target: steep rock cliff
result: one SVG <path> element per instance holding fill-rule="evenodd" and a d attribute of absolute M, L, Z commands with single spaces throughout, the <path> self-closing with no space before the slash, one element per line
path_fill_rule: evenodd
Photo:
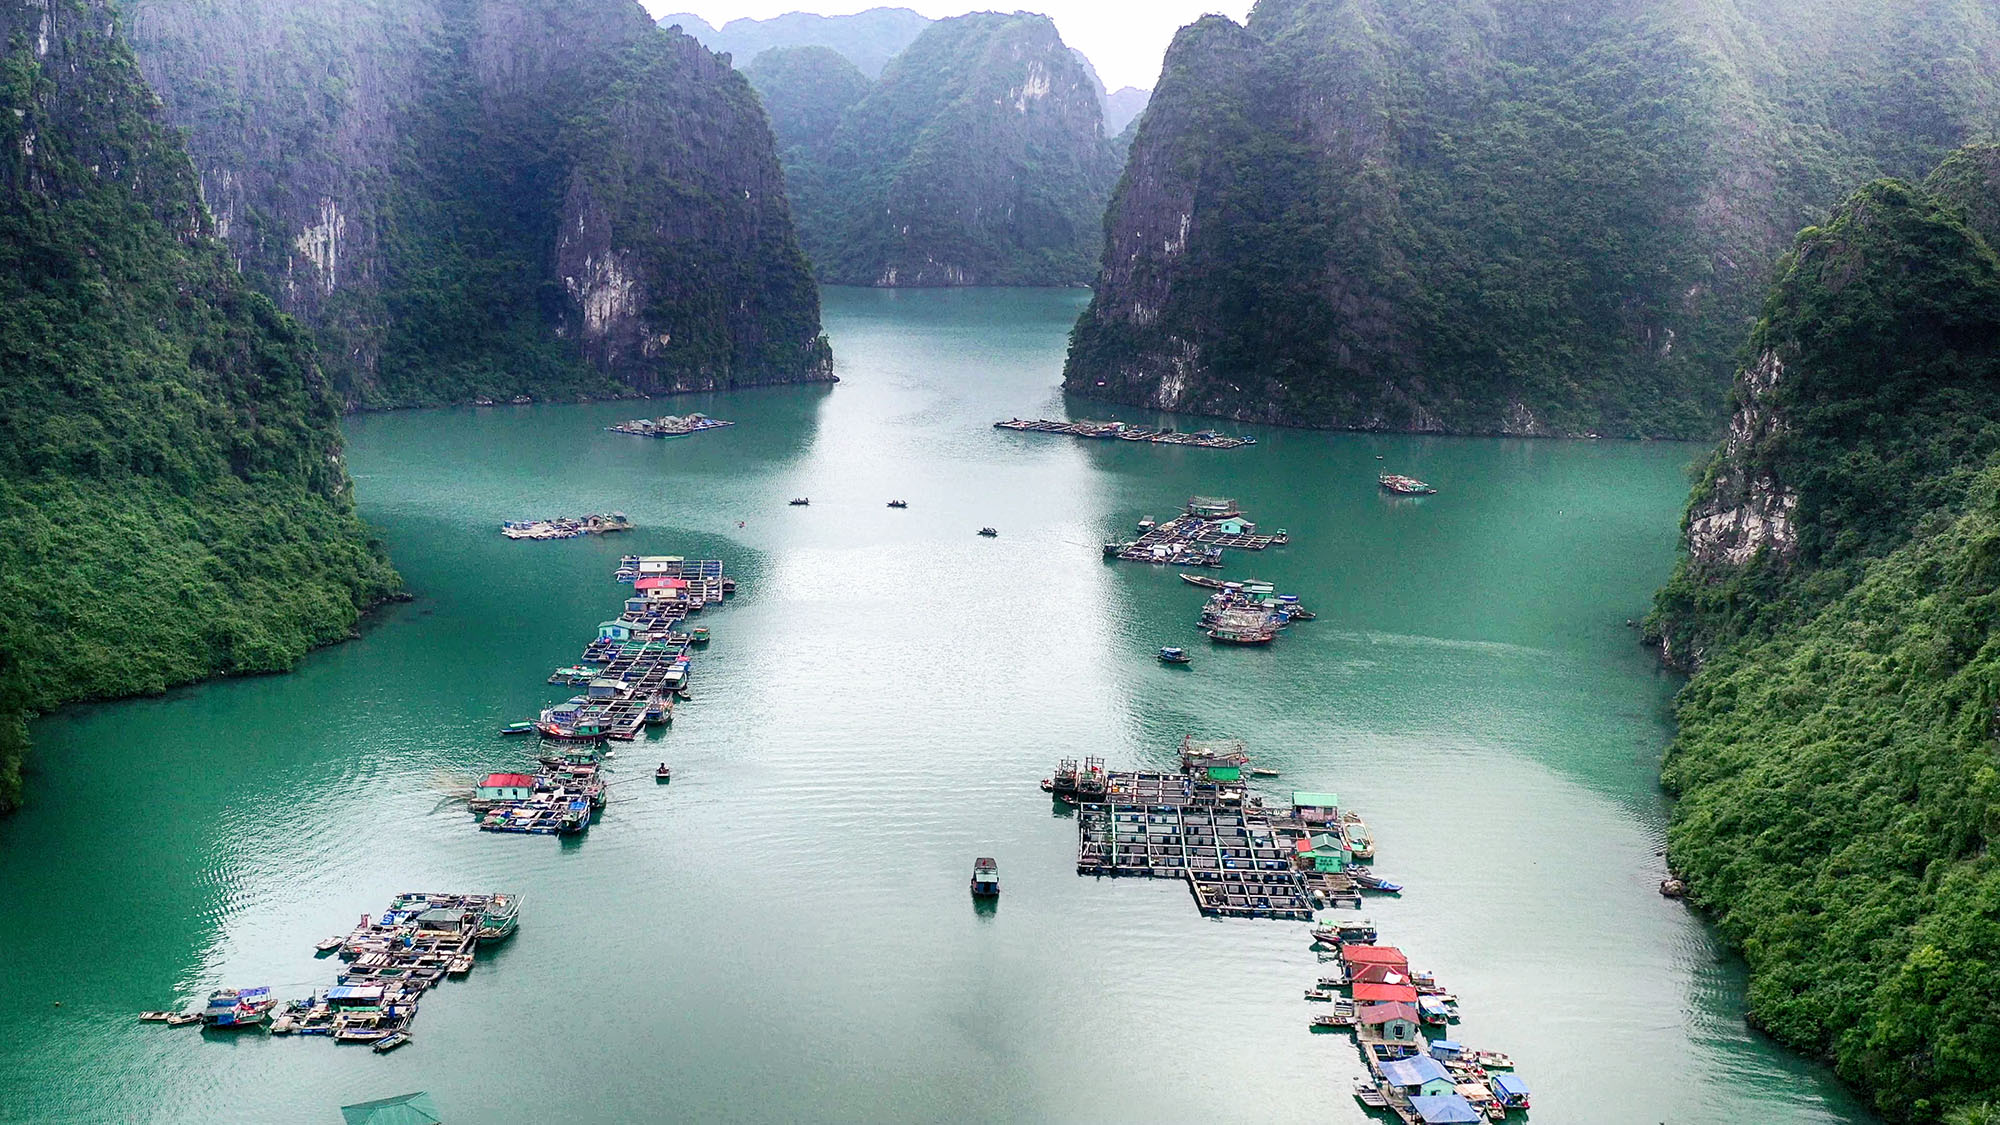
<path fill-rule="evenodd" d="M 1716 426 L 1731 365 L 1786 239 L 1838 196 L 1881 174 L 1921 175 L 1951 146 L 2000 126 L 2000 18 L 1983 6 L 1938 3 L 1914 11 L 1875 0 L 1837 0 L 1831 11 L 1763 0 L 1694 5 L 1672 0 L 1260 0 L 1244 28 L 1210 16 L 1177 37 L 1111 206 L 1097 295 L 1074 336 L 1066 390 L 1156 407 L 1313 426 L 1453 432 L 1697 434 Z M 1219 88 L 1233 108 L 1217 113 L 1204 96 Z"/>
<path fill-rule="evenodd" d="M 1957 154 L 1920 188 L 1896 181 L 1871 184 L 1797 237 L 1752 339 L 1753 362 L 1738 381 L 1735 421 L 1690 502 L 1686 554 L 1653 620 L 1672 657 L 1696 670 L 1676 705 L 1679 732 L 1662 775 L 1675 796 L 1668 861 L 1750 964 L 1749 1019 L 1785 1042 L 1827 1058 L 1890 1119 L 1929 1122 L 2000 1099 L 2000 1045 L 1991 1017 L 2000 1000 L 2000 863 L 1993 858 L 2000 828 L 2000 454 L 2000 261 L 1982 230 L 2000 207 L 2000 151 L 1980 147 Z"/>
<path fill-rule="evenodd" d="M 821 280 L 833 283 L 890 286 L 1082 284 L 1092 276 L 1104 202 L 1115 178 L 1116 153 L 1103 134 L 1100 84 L 1044 16 L 981 13 L 936 22 L 890 63 L 879 81 L 841 108 L 837 129 L 809 133 L 781 124 L 795 139 L 784 147 L 785 172 L 796 206 L 801 238 Z M 823 54 L 782 50 L 759 58 L 749 71 L 777 122 L 797 121 L 803 105 L 829 110 L 855 88 L 849 77 L 831 84 L 840 97 L 823 96 L 833 66 Z"/>
<path fill-rule="evenodd" d="M 795 241 L 773 149 L 752 92 L 726 65 L 688 38 L 657 29 L 631 0 L 337 0 L 299 7 L 268 0 L 129 0 L 139 56 L 189 143 L 221 225 L 250 278 L 316 331 L 334 378 L 352 404 L 395 405 L 529 394 L 654 392 L 830 378 L 816 298 Z"/>
<path fill-rule="evenodd" d="M 354 515 L 333 403 L 307 337 L 237 275 L 201 201 L 196 172 L 139 73 L 108 0 L 0 0 L 0 491 L 0 811 L 18 798 L 26 714 L 77 700 L 155 692 L 208 675 L 283 670 L 311 647 L 347 636 L 362 609 L 392 592 L 397 580 Z"/>

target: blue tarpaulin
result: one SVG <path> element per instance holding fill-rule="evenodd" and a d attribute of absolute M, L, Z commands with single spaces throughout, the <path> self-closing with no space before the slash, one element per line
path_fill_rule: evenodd
<path fill-rule="evenodd" d="M 1437 1039 L 1430 1044 L 1429 1053 L 1438 1058 L 1444 1059 L 1453 1058 L 1465 1052 L 1464 1046 L 1458 1042 L 1446 1039 Z"/>
<path fill-rule="evenodd" d="M 1478 1123 L 1482 1120 L 1479 1114 L 1464 1097 L 1454 1094 L 1446 1095 L 1412 1097 L 1410 1101 L 1411 1109 L 1415 1112 L 1417 1120 L 1425 1125 L 1458 1125 L 1462 1123 Z"/>
<path fill-rule="evenodd" d="M 1526 1098 L 1530 1092 L 1524 1080 L 1513 1074 L 1497 1074 L 1491 1080 L 1496 1093 L 1505 1098 Z"/>
<path fill-rule="evenodd" d="M 1411 1057 L 1383 1063 L 1380 1067 L 1384 1082 L 1391 1087 L 1419 1087 L 1428 1082 L 1450 1079 L 1442 1065 L 1428 1055 L 1416 1055 Z"/>

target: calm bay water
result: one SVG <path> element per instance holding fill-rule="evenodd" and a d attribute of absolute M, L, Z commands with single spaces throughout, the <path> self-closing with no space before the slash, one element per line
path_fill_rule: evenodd
<path fill-rule="evenodd" d="M 1379 437 L 1257 430 L 1258 447 L 1223 453 L 1008 433 L 991 420 L 1063 411 L 1055 386 L 1078 292 L 828 292 L 826 312 L 844 383 L 637 404 L 437 411 L 358 418 L 348 430 L 360 503 L 417 595 L 287 676 L 207 685 L 151 700 L 71 710 L 38 723 L 31 807 L 0 825 L 0 1119 L 11 1121 L 337 1121 L 340 1103 L 428 1088 L 455 1121 L 834 1120 L 1365 1120 L 1345 1091 L 1360 1062 L 1346 1036 L 1309 1034 L 1301 992 L 1320 972 L 1299 924 L 1200 919 L 1184 885 L 1075 876 L 1073 824 L 1035 786 L 1061 756 L 1103 755 L 1116 767 L 1170 768 L 1181 734 L 1241 737 L 1282 776 L 1264 790 L 1333 789 L 1374 825 L 1383 873 L 1411 887 L 1367 914 L 1462 997 L 1461 1040 L 1511 1052 L 1534 1088 L 1538 1123 L 1870 1121 L 1830 1079 L 1744 1031 L 1740 972 L 1685 909 L 1656 896 L 1665 805 L 1655 781 L 1673 687 L 1626 627 L 1670 568 L 1690 446 Z M 674 729 L 624 749 L 613 805 L 581 842 L 482 835 L 445 791 L 529 756 L 493 729 L 567 693 L 542 683 L 620 603 L 615 560 L 627 551 L 723 558 L 741 579 Z M 312 1039 L 222 1038 L 134 1023 L 133 1013 L 255 983 L 298 996 L 333 980 L 310 946 L 405 889 L 520 890 L 528 899 L 521 932 L 425 999 L 413 1046 L 386 1058 Z M 1292 545 L 1230 565 L 1298 593 L 1321 614 L 1266 651 L 1211 651 L 1192 626 L 1202 596 L 1168 571 L 1100 561 L 1098 544 L 1198 492 L 1231 495 Z M 624 509 L 642 530 L 604 540 L 508 543 L 494 529 L 505 517 Z M 642 410 L 717 414 L 737 428 L 663 443 L 602 432 Z M 1006 894 L 995 913 L 975 913 L 964 884 L 976 854 L 998 856 Z M 1438 498 L 1394 501 L 1373 485 L 1381 466 L 1440 484 Z M 1160 644 L 1191 647 L 1192 671 L 1158 666 Z M 670 788 L 642 775 L 660 758 L 676 766 Z"/>

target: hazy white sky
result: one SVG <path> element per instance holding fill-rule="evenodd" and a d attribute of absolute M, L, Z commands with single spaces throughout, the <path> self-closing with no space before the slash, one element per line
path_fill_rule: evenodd
<path fill-rule="evenodd" d="M 912 0 L 711 0 L 641 0 L 656 16 L 674 12 L 690 12 L 717 26 L 738 17 L 766 18 L 792 11 L 811 11 L 829 15 L 847 14 L 878 6 L 909 7 L 935 19 L 980 10 L 1029 10 L 1047 14 L 1055 21 L 1066 43 L 1086 53 L 1111 89 L 1129 85 L 1147 88 L 1154 86 L 1165 51 L 1177 29 L 1212 11 L 1240 21 L 1246 17 L 1253 0 L 1016 0 L 1012 3 L 977 4 Z"/>

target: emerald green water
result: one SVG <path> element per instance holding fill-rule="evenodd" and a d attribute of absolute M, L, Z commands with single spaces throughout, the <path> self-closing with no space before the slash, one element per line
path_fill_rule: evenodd
<path fill-rule="evenodd" d="M 829 292 L 826 313 L 844 382 L 833 388 L 763 390 L 668 402 L 403 413 L 356 419 L 348 429 L 359 500 L 417 595 L 293 673 L 65 712 L 39 722 L 31 806 L 0 826 L 0 1118 L 9 1121 L 336 1121 L 338 1104 L 428 1088 L 455 1121 L 1365 1120 L 1345 1090 L 1360 1061 L 1346 1036 L 1309 1034 L 1302 991 L 1320 972 L 1299 924 L 1202 920 L 1182 884 L 1077 877 L 1073 825 L 1035 786 L 1060 757 L 1099 754 L 1117 766 L 1167 768 L 1182 733 L 1242 737 L 1282 775 L 1264 790 L 1333 789 L 1374 825 L 1383 872 L 1411 890 L 1366 912 L 1462 997 L 1461 1040 L 1512 1053 L 1535 1091 L 1534 1122 L 1856 1122 L 1870 1119 L 1827 1075 L 1745 1032 L 1740 972 L 1688 910 L 1655 894 L 1665 806 L 1655 781 L 1673 687 L 1626 627 L 1670 568 L 1692 446 L 1439 439 L 1254 430 L 1259 446 L 1223 453 L 1012 434 L 991 421 L 1064 410 L 1055 386 L 1078 292 Z M 628 550 L 723 558 L 742 580 L 673 729 L 625 750 L 613 805 L 581 842 L 483 835 L 441 791 L 527 754 L 492 730 L 565 693 L 542 683 L 620 603 L 615 559 Z M 216 1038 L 134 1022 L 133 1013 L 257 983 L 297 996 L 333 981 L 310 947 L 405 889 L 517 889 L 528 901 L 519 935 L 425 999 L 412 1046 L 386 1058 L 312 1039 Z M 1099 543 L 1197 492 L 1232 495 L 1292 545 L 1230 562 L 1233 575 L 1271 578 L 1321 612 L 1267 651 L 1212 651 L 1192 627 L 1202 596 L 1168 571 L 1100 561 Z M 500 519 L 617 508 L 642 528 L 618 538 L 515 544 L 496 535 Z M 664 443 L 601 431 L 640 412 L 709 411 L 737 428 Z M 1006 894 L 994 913 L 975 912 L 965 881 L 979 854 L 998 857 Z M 1383 466 L 1440 484 L 1441 497 L 1398 502 L 1374 487 Z M 1191 647 L 1192 671 L 1157 665 L 1161 644 Z M 663 757 L 677 769 L 670 788 L 642 774 Z"/>

